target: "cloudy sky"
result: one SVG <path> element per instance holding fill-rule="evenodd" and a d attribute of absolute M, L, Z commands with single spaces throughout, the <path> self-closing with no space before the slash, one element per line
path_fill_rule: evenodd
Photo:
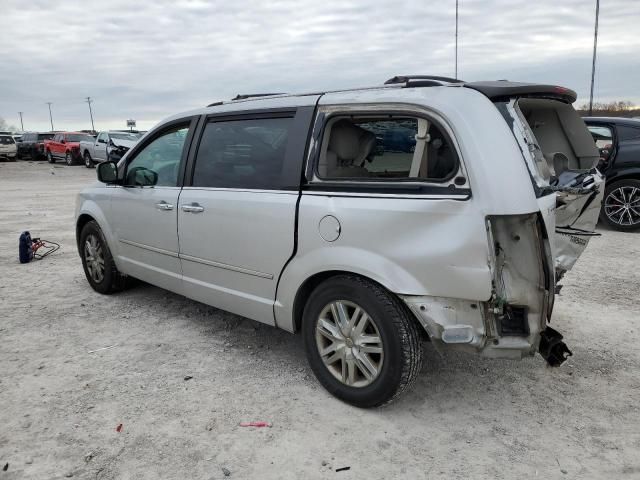
<path fill-rule="evenodd" d="M 137 119 L 139 128 L 147 129 L 166 116 L 242 93 L 274 91 L 309 91 L 378 84 L 396 74 L 429 74 L 454 76 L 455 0 L 376 1 L 322 0 L 233 0 L 229 1 L 181 0 L 130 1 L 1 0 L 0 116 L 19 127 L 18 111 L 24 112 L 25 130 L 50 129 L 46 102 L 51 102 L 55 129 L 85 129 L 91 126 L 85 97 L 92 96 L 96 129 L 124 128 L 127 117 Z M 579 92 L 578 104 L 588 101 L 593 35 L 595 0 L 460 0 L 459 77 L 466 80 L 503 79 L 561 84 Z M 640 105 L 640 0 L 601 0 L 595 100 L 629 100 Z"/>

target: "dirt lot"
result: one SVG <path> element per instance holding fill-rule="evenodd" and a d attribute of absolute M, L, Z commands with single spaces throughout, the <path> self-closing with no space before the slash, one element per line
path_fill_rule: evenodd
<path fill-rule="evenodd" d="M 145 284 L 111 297 L 93 292 L 84 277 L 74 240 L 73 214 L 76 191 L 95 178 L 93 170 L 34 162 L 0 165 L 0 468 L 0 478 L 194 479 L 235 478 L 437 479 L 498 478 L 640 478 L 640 235 L 602 231 L 566 279 L 562 297 L 558 297 L 553 325 L 563 332 L 575 355 L 560 369 L 547 368 L 540 356 L 519 362 L 480 359 L 460 354 L 439 355 L 427 343 L 425 367 L 413 391 L 395 403 L 383 409 L 359 410 L 334 399 L 318 385 L 306 363 L 300 337 L 211 308 Z M 63 248 L 49 258 L 21 266 L 18 262 L 18 235 L 28 228 L 33 235 L 59 242 Z M 237 423 L 248 420 L 272 421 L 272 428 L 241 428 Z"/>

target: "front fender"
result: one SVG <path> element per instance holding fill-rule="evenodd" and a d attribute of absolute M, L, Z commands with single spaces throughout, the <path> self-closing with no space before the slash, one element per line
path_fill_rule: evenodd
<path fill-rule="evenodd" d="M 121 267 L 117 264 L 117 243 L 109 226 L 109 219 L 111 215 L 111 193 L 109 187 L 98 187 L 85 190 L 78 194 L 76 202 L 76 241 L 79 253 L 81 252 L 79 243 L 80 239 L 81 228 L 89 217 L 97 222 L 104 235 L 117 267 Z"/>

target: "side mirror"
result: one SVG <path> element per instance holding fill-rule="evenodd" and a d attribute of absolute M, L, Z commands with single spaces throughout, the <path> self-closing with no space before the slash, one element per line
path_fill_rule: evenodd
<path fill-rule="evenodd" d="M 107 142 L 103 139 L 98 139 L 98 143 L 105 143 Z"/>
<path fill-rule="evenodd" d="M 158 179 L 158 175 L 155 171 L 148 169 L 145 167 L 134 167 L 126 173 L 126 186 L 137 186 L 141 187 L 150 186 L 156 186 Z"/>
<path fill-rule="evenodd" d="M 65 144 L 66 143 L 65 139 L 61 139 L 60 142 L 61 144 Z"/>
<path fill-rule="evenodd" d="M 105 183 L 110 184 L 117 183 L 118 177 L 117 162 L 104 162 L 97 165 L 97 176 L 99 181 Z"/>

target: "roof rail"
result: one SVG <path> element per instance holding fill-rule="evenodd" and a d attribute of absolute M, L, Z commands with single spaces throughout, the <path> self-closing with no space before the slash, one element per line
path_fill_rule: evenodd
<path fill-rule="evenodd" d="M 285 94 L 282 92 L 277 92 L 273 93 L 269 93 L 247 94 L 238 94 L 236 97 L 232 98 L 232 101 L 249 99 L 252 98 L 264 97 L 268 96 L 281 95 Z"/>
<path fill-rule="evenodd" d="M 449 83 L 463 83 L 463 81 L 458 79 L 442 76 L 420 75 L 404 75 L 402 76 L 394 76 L 383 83 L 386 85 L 401 84 L 405 84 L 405 87 L 436 86 L 443 85 Z"/>
<path fill-rule="evenodd" d="M 216 101 L 218 102 L 214 102 L 208 105 L 206 106 L 209 107 L 210 107 L 222 105 L 225 103 L 222 101 Z"/>

